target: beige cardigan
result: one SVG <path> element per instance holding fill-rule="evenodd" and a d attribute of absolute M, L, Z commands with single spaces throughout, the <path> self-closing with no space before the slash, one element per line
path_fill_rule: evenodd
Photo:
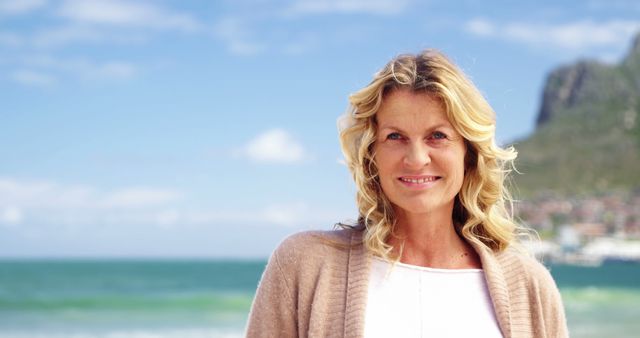
<path fill-rule="evenodd" d="M 371 258 L 362 244 L 362 232 L 347 230 L 322 232 L 304 232 L 293 235 L 284 240 L 270 258 L 254 299 L 246 330 L 246 337 L 363 337 L 370 263 Z M 505 338 L 546 337 L 569 337 L 561 298 L 555 283 L 545 267 L 533 259 L 509 249 L 497 254 L 486 248 L 474 246 L 480 257 L 499 326 Z M 460 318 L 460 323 L 464 325 L 464 318 Z"/>

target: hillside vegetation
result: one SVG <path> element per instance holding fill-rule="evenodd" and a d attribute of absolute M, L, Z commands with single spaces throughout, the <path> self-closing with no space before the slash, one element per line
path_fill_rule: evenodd
<path fill-rule="evenodd" d="M 549 74 L 544 89 L 542 101 L 535 132 L 529 137 L 513 144 L 520 154 L 515 166 L 522 173 L 513 175 L 519 196 L 529 196 L 548 191 L 562 195 L 580 195 L 617 190 L 628 191 L 640 188 L 640 34 L 638 34 L 625 58 L 617 65 L 608 65 L 593 61 L 582 61 L 556 69 Z"/>

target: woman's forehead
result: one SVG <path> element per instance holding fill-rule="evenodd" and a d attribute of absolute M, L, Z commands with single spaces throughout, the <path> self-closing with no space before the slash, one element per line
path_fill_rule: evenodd
<path fill-rule="evenodd" d="M 388 127 L 399 127 L 396 125 L 402 125 L 406 127 L 427 125 L 432 126 L 440 125 L 445 126 L 451 126 L 446 113 L 445 107 L 441 100 L 436 96 L 432 94 L 424 92 L 415 92 L 407 90 L 396 90 L 387 94 L 383 100 L 381 105 L 376 114 L 376 117 L 379 127 L 383 128 Z"/>

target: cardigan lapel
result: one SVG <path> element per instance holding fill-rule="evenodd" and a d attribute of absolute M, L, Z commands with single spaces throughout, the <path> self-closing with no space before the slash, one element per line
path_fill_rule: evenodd
<path fill-rule="evenodd" d="M 495 256 L 494 252 L 486 246 L 469 241 L 479 255 L 490 295 L 492 300 L 496 317 L 504 338 L 512 338 L 511 325 L 510 297 L 509 295 L 507 285 L 503 271 Z"/>
<path fill-rule="evenodd" d="M 353 231 L 351 236 L 348 261 L 346 286 L 345 309 L 345 315 L 343 335 L 346 338 L 360 338 L 364 336 L 364 330 L 365 312 L 368 293 L 368 289 L 370 262 L 369 256 L 362 241 L 362 231 Z"/>

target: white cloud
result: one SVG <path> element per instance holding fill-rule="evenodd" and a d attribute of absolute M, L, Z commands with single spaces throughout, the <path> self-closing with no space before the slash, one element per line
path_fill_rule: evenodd
<path fill-rule="evenodd" d="M 285 15 L 291 15 L 295 16 L 317 14 L 352 13 L 359 13 L 383 15 L 397 14 L 403 12 L 409 7 L 410 0 L 299 0 L 294 2 L 291 6 L 284 11 Z"/>
<path fill-rule="evenodd" d="M 161 227 L 166 228 L 171 228 L 178 224 L 181 220 L 182 216 L 177 210 L 173 209 L 163 210 L 159 211 L 156 215 L 155 223 Z"/>
<path fill-rule="evenodd" d="M 135 66 L 126 62 L 113 61 L 101 64 L 94 68 L 93 73 L 95 76 L 103 78 L 121 78 L 121 79 L 133 77 L 137 71 Z"/>
<path fill-rule="evenodd" d="M 292 204 L 282 204 L 269 206 L 263 210 L 263 215 L 261 215 L 263 219 L 275 225 L 290 226 L 300 225 L 309 213 L 309 208 L 303 203 L 294 203 Z"/>
<path fill-rule="evenodd" d="M 40 8 L 45 6 L 47 2 L 46 0 L 0 0 L 0 14 L 10 15 L 14 15 L 23 14 Z"/>
<path fill-rule="evenodd" d="M 13 226 L 17 225 L 22 221 L 23 217 L 22 210 L 17 207 L 13 206 L 8 206 L 0 209 L 0 225 Z"/>
<path fill-rule="evenodd" d="M 299 225 L 307 221 L 305 213 L 308 209 L 304 203 L 284 203 L 275 205 L 271 205 L 261 208 L 253 208 L 249 210 L 209 210 L 205 211 L 199 210 L 188 210 L 178 211 L 173 209 L 161 211 L 155 215 L 159 224 L 168 227 L 178 223 L 183 224 L 199 225 L 234 224 L 252 224 L 256 225 L 265 224 L 280 226 L 286 226 Z"/>
<path fill-rule="evenodd" d="M 25 231 L 31 229 L 64 226 L 67 230 L 87 228 L 93 230 L 97 226 L 141 226 L 150 225 L 169 228 L 185 218 L 174 209 L 175 205 L 184 200 L 184 194 L 177 190 L 151 187 L 128 187 L 112 190 L 106 190 L 84 185 L 70 185 L 47 181 L 18 180 L 10 178 L 0 178 L 0 225 L 14 225 L 23 222 Z"/>
<path fill-rule="evenodd" d="M 61 184 L 50 181 L 31 181 L 0 177 L 0 226 L 7 228 L 14 227 L 19 231 L 25 232 L 42 230 L 46 231 L 60 229 L 68 232 L 99 231 L 104 227 L 143 227 L 153 227 L 168 230 L 191 227 L 202 227 L 243 224 L 290 227 L 308 227 L 312 225 L 327 225 L 342 219 L 351 212 L 337 211 L 333 208 L 321 210 L 317 205 L 312 210 L 307 202 L 299 201 L 273 203 L 255 207 L 238 209 L 228 208 L 215 210 L 217 208 L 196 209 L 178 205 L 186 199 L 185 194 L 177 190 L 151 187 L 129 187 L 113 190 L 98 189 L 93 186 Z"/>
<path fill-rule="evenodd" d="M 97 200 L 97 206 L 107 208 L 136 208 L 154 206 L 172 203 L 177 201 L 181 198 L 182 194 L 174 191 L 154 188 L 135 187 L 118 190 L 109 193 L 101 200 Z"/>
<path fill-rule="evenodd" d="M 323 225 L 340 220 L 343 215 L 338 215 L 334 210 L 322 212 L 315 210 L 312 213 L 308 204 L 301 201 L 293 202 L 271 204 L 261 208 L 246 210 L 191 211 L 187 211 L 181 212 L 179 222 L 186 224 L 199 224 L 203 225 L 218 224 L 262 224 L 289 227 L 301 227 L 308 226 L 314 223 Z M 167 212 L 167 216 L 171 216 L 178 215 L 174 211 Z"/>
<path fill-rule="evenodd" d="M 1 63 L 13 69 L 9 74 L 10 79 L 20 84 L 32 86 L 47 86 L 70 80 L 84 80 L 93 81 L 130 79 L 141 73 L 139 66 L 125 60 L 94 60 L 80 56 L 74 56 L 62 58 L 37 49 L 34 54 L 12 53 L 2 57 Z M 91 42 L 114 41 L 129 43 L 145 37 L 134 33 L 118 37 L 113 33 L 104 34 L 99 30 L 89 27 L 69 26 L 48 31 L 44 30 L 36 33 L 28 39 L 9 32 L 0 32 L 0 45 L 15 46 L 23 46 L 30 43 L 39 48 L 66 44 L 77 41 Z"/>
<path fill-rule="evenodd" d="M 0 204 L 18 203 L 23 204 L 27 201 L 32 200 L 34 196 L 38 196 L 48 192 L 54 187 L 54 183 L 43 181 L 34 181 L 26 182 L 8 178 L 0 178 Z"/>
<path fill-rule="evenodd" d="M 476 18 L 466 23 L 466 27 L 467 31 L 472 33 L 472 34 L 485 37 L 489 37 L 496 34 L 496 29 L 493 23 L 489 22 L 488 20 Z"/>
<path fill-rule="evenodd" d="M 107 37 L 104 32 L 86 25 L 71 25 L 73 26 L 55 27 L 48 27 L 48 28 L 35 33 L 31 40 L 34 46 L 41 48 L 43 48 L 63 45 L 75 42 L 84 42 L 99 43 L 105 41 Z"/>
<path fill-rule="evenodd" d="M 465 26 L 466 31 L 474 35 L 486 38 L 497 38 L 524 44 L 535 47 L 551 47 L 564 50 L 579 51 L 591 48 L 606 47 L 619 47 L 626 46 L 631 37 L 640 29 L 640 21 L 620 20 L 614 20 L 603 22 L 596 22 L 589 20 L 557 24 L 533 23 L 511 23 L 501 24 L 492 22 L 485 19 L 477 18 L 468 22 Z"/>
<path fill-rule="evenodd" d="M 55 83 L 56 81 L 55 77 L 42 72 L 26 69 L 15 70 L 11 75 L 11 79 L 20 84 L 28 86 L 36 86 L 38 87 L 49 86 Z"/>
<path fill-rule="evenodd" d="M 636 0 L 591 0 L 587 2 L 586 7 L 593 11 L 612 10 L 635 11 L 640 11 L 640 3 Z"/>
<path fill-rule="evenodd" d="M 182 197 L 182 193 L 168 189 L 144 187 L 130 187 L 109 191 L 101 191 L 93 187 L 84 185 L 65 185 L 50 181 L 35 181 L 19 180 L 8 178 L 0 178 L 0 205 L 7 205 L 11 204 L 21 208 L 41 208 L 53 210 L 72 209 L 137 209 L 178 202 Z"/>
<path fill-rule="evenodd" d="M 228 48 L 231 53 L 237 55 L 243 55 L 247 56 L 254 55 L 258 54 L 264 51 L 267 47 L 263 44 L 255 43 L 255 42 L 235 40 L 228 40 Z"/>
<path fill-rule="evenodd" d="M 68 0 L 64 2 L 59 11 L 59 15 L 74 21 L 82 23 L 117 26 L 136 27 L 167 29 L 173 29 L 190 32 L 201 30 L 202 25 L 195 19 L 189 15 L 181 13 L 173 13 L 170 11 L 153 5 L 149 2 L 138 2 L 115 0 Z"/>
<path fill-rule="evenodd" d="M 56 47 L 73 43 L 103 43 L 107 42 L 124 43 L 139 43 L 147 40 L 150 34 L 149 30 L 174 30 L 186 32 L 198 32 L 203 30 L 204 25 L 190 15 L 182 13 L 175 13 L 170 10 L 159 7 L 149 2 L 139 2 L 115 0 L 67 0 L 57 9 L 57 14 L 67 20 L 63 25 L 56 27 L 47 27 L 35 33 L 31 39 L 33 45 L 40 48 Z"/>
<path fill-rule="evenodd" d="M 256 162 L 281 163 L 295 163 L 303 161 L 306 157 L 304 147 L 285 130 L 281 129 L 271 129 L 260 134 L 246 144 L 239 152 L 239 154 Z"/>
<path fill-rule="evenodd" d="M 214 27 L 213 32 L 214 36 L 223 41 L 226 45 L 230 53 L 237 55 L 243 55 L 245 56 L 258 54 L 266 50 L 266 44 L 255 42 L 252 31 L 251 31 L 247 22 L 238 18 L 233 18 L 229 17 L 219 20 Z"/>
<path fill-rule="evenodd" d="M 385 0 L 365 1 L 346 0 L 348 1 L 295 1 L 287 6 L 259 11 L 257 15 L 246 15 L 239 14 L 226 16 L 217 20 L 211 31 L 213 36 L 222 42 L 230 54 L 245 56 L 252 56 L 267 52 L 288 55 L 297 55 L 308 54 L 321 48 L 329 48 L 336 45 L 345 45 L 369 37 L 370 33 L 368 29 L 356 24 L 344 24 L 319 31 L 314 29 L 295 27 L 291 26 L 291 18 L 317 14 L 360 13 L 394 14 L 407 8 L 410 1 L 389 1 Z"/>
<path fill-rule="evenodd" d="M 223 42 L 226 48 L 231 54 L 243 56 L 251 56 L 260 54 L 268 51 L 280 53 L 288 55 L 298 55 L 307 53 L 318 47 L 320 40 L 318 34 L 308 32 L 293 30 L 287 32 L 287 34 L 275 34 L 276 30 L 255 29 L 256 26 L 266 25 L 258 20 L 249 20 L 238 17 L 227 17 L 218 21 L 213 28 L 213 35 L 218 39 Z M 339 37 L 333 40 L 343 37 L 350 32 L 341 31 Z"/>
<path fill-rule="evenodd" d="M 45 54 L 40 55 L 34 55 L 21 58 L 20 62 L 29 67 L 35 69 L 40 69 L 47 72 L 55 72 L 67 76 L 71 75 L 85 80 L 118 79 L 126 79 L 135 76 L 138 71 L 137 67 L 131 63 L 120 61 L 107 61 L 101 63 L 82 58 L 59 59 Z"/>

